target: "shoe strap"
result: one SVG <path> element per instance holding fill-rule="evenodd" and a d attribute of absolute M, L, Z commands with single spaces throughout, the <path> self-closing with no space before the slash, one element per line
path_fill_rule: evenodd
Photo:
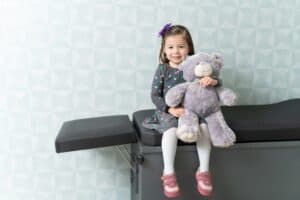
<path fill-rule="evenodd" d="M 176 176 L 175 174 L 171 174 L 169 175 L 165 175 L 161 177 L 162 182 L 163 180 L 163 185 L 164 185 L 173 186 L 171 187 L 177 186 L 177 181 Z"/>
<path fill-rule="evenodd" d="M 211 185 L 211 180 L 210 173 L 208 172 L 198 172 L 197 174 L 196 172 L 196 177 L 197 181 L 201 181 L 206 185 Z"/>

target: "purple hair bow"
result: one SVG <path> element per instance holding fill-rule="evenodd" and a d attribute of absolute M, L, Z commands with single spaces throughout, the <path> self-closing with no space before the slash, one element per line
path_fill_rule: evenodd
<path fill-rule="evenodd" d="M 170 30 L 172 26 L 171 23 L 169 23 L 165 25 L 159 33 L 159 36 L 162 37 L 163 37 L 166 32 Z"/>

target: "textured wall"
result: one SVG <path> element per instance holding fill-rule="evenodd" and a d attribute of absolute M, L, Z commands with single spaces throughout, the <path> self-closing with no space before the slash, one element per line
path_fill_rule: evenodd
<path fill-rule="evenodd" d="M 68 200 L 109 200 L 130 199 L 128 167 L 121 157 L 110 148 L 56 154 L 54 148 L 54 139 L 63 121 L 80 118 L 111 114 L 130 114 L 137 109 L 152 108 L 149 96 L 149 91 L 154 71 L 157 65 L 157 58 L 160 41 L 156 34 L 165 23 L 172 22 L 186 25 L 191 31 L 197 50 L 217 50 L 225 55 L 225 65 L 221 76 L 225 85 L 234 89 L 239 95 L 241 104 L 269 103 L 300 96 L 300 24 L 300 0 L 215 0 L 171 0 L 165 1 L 155 0 L 151 1 L 145 0 L 26 0 L 0 0 L 0 153 L 0 200 L 41 200 L 45 199 Z"/>

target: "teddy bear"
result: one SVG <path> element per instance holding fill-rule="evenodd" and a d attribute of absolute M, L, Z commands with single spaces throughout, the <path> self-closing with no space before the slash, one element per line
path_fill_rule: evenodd
<path fill-rule="evenodd" d="M 200 85 L 199 81 L 202 77 L 209 76 L 215 78 L 219 77 L 220 70 L 223 65 L 223 57 L 218 53 L 212 53 L 210 54 L 201 52 L 189 57 L 179 65 L 179 70 L 183 71 L 183 76 L 186 81 L 171 88 L 167 93 L 165 98 L 166 100 L 166 104 L 171 107 L 182 106 L 186 109 L 183 115 L 178 118 L 178 126 L 176 134 L 179 139 L 189 143 L 194 142 L 201 136 L 201 132 L 199 124 L 199 119 L 204 120 L 207 124 L 212 144 L 217 147 L 227 147 L 233 145 L 236 139 L 235 133 L 233 131 L 227 124 L 223 116 L 221 109 L 221 105 L 225 105 L 229 106 L 235 104 L 237 100 L 236 94 L 230 89 L 217 86 L 209 86 L 205 87 Z"/>

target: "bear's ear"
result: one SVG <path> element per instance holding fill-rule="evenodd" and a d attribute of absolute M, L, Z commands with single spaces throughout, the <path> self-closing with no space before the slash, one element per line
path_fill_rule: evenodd
<path fill-rule="evenodd" d="M 212 65 L 213 65 L 215 71 L 219 72 L 221 69 L 224 63 L 224 61 L 223 56 L 219 53 L 212 53 L 210 56 Z"/>
<path fill-rule="evenodd" d="M 185 69 L 183 68 L 189 67 L 193 67 L 197 65 L 201 62 L 209 62 L 210 55 L 206 53 L 199 52 L 199 53 L 189 56 L 179 65 L 179 70 L 183 71 Z"/>
<path fill-rule="evenodd" d="M 182 71 L 186 68 L 186 67 L 191 65 L 193 61 L 193 56 L 187 56 L 185 60 L 179 65 L 178 69 Z"/>
<path fill-rule="evenodd" d="M 190 56 L 179 65 L 179 70 L 183 71 L 183 78 L 187 81 L 191 81 L 195 78 L 194 75 L 194 67 L 197 65 L 192 63 L 194 63 L 194 59 L 190 57 L 193 57 L 191 56 Z"/>
<path fill-rule="evenodd" d="M 179 66 L 179 70 L 183 71 L 183 76 L 186 81 L 193 81 L 196 77 L 194 71 L 195 67 L 201 62 L 209 62 L 210 60 L 210 56 L 209 54 L 200 52 L 200 53 L 195 54 L 186 58 Z"/>

